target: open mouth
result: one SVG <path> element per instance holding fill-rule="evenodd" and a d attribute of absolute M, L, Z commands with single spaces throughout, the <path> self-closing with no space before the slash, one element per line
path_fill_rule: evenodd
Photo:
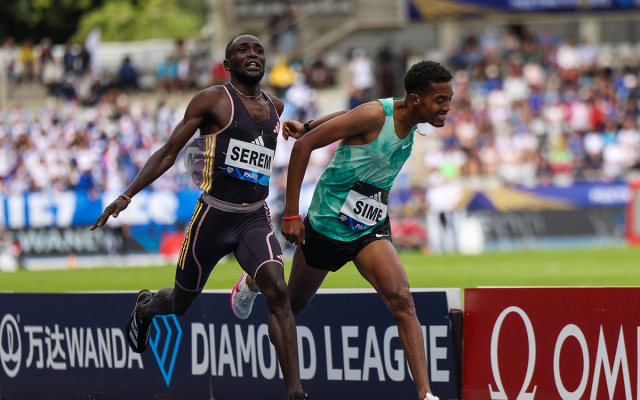
<path fill-rule="evenodd" d="M 246 67 L 247 70 L 260 70 L 261 68 L 261 66 L 256 62 L 251 62 L 247 64 Z"/>
<path fill-rule="evenodd" d="M 441 121 L 445 121 L 446 117 L 446 114 L 438 114 L 437 113 L 436 118 Z"/>

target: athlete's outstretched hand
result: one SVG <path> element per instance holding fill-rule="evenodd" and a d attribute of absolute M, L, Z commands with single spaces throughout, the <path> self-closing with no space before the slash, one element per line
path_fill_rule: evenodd
<path fill-rule="evenodd" d="M 107 206 L 94 225 L 89 229 L 92 231 L 99 227 L 103 226 L 106 223 L 110 216 L 117 218 L 118 214 L 122 211 L 128 207 L 128 201 L 122 197 L 118 197 L 117 199 L 112 202 L 109 206 Z"/>
<path fill-rule="evenodd" d="M 297 140 L 302 137 L 305 133 L 304 125 L 297 121 L 293 120 L 289 120 L 284 122 L 282 135 L 285 140 L 288 140 L 289 136 Z"/>
<path fill-rule="evenodd" d="M 302 219 L 294 219 L 296 220 L 283 221 L 281 229 L 282 234 L 288 242 L 293 243 L 297 245 L 304 244 L 305 232 L 305 228 Z"/>

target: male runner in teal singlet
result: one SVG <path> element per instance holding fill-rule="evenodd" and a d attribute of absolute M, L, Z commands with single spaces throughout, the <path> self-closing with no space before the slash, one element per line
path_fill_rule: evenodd
<path fill-rule="evenodd" d="M 184 118 L 176 127 L 165 145 L 153 154 L 124 193 L 108 206 L 90 230 L 104 225 L 110 216 L 117 217 L 129 204 L 133 196 L 149 185 L 170 168 L 181 150 L 199 129 L 200 134 L 187 149 L 193 180 L 203 192 L 197 203 L 185 237 L 179 257 L 174 287 L 165 287 L 153 295 L 147 290 L 140 291 L 136 297 L 134 309 L 125 328 L 125 335 L 132 350 L 139 353 L 145 350 L 149 337 L 149 325 L 155 316 L 173 314 L 184 315 L 201 292 L 213 268 L 222 257 L 233 252 L 245 272 L 262 291 L 270 313 L 268 323 L 269 338 L 275 347 L 282 370 L 289 399 L 309 399 L 302 389 L 299 374 L 297 335 L 285 281 L 281 248 L 273 232 L 268 209 L 265 200 L 268 195 L 268 186 L 283 107 L 282 101 L 260 90 L 260 82 L 264 74 L 265 58 L 263 46 L 254 35 L 242 34 L 232 40 L 227 46 L 224 63 L 225 69 L 230 72 L 230 83 L 211 87 L 196 94 L 187 107 Z"/>
<path fill-rule="evenodd" d="M 391 229 L 387 215 L 387 197 L 395 178 L 410 155 L 417 123 L 428 123 L 436 127 L 444 126 L 446 115 L 450 110 L 450 102 L 453 95 L 450 72 L 437 62 L 423 61 L 412 66 L 404 77 L 405 97 L 401 99 L 382 99 L 364 104 L 351 111 L 338 115 L 332 114 L 303 125 L 295 121 L 284 122 L 283 137 L 301 138 L 294 145 L 288 169 L 285 212 L 281 231 L 288 241 L 296 244 L 289 282 L 289 296 L 293 313 L 297 315 L 304 310 L 317 291 L 329 271 L 336 271 L 349 261 L 353 261 L 361 274 L 376 290 L 393 315 L 397 323 L 401 343 L 405 351 L 420 400 L 437 399 L 430 391 L 423 338 L 406 274 L 391 240 Z M 307 216 L 303 222 L 298 212 L 300 187 L 312 151 L 337 141 L 341 140 L 332 160 L 317 184 Z M 235 287 L 232 296 L 236 315 L 248 317 L 251 305 L 245 294 L 258 289 L 248 276 Z"/>

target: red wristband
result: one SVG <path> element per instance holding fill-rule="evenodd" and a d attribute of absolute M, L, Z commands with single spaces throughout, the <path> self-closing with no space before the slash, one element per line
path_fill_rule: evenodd
<path fill-rule="evenodd" d="M 126 199 L 124 200 L 127 200 L 128 204 L 131 202 L 131 198 L 125 194 L 123 193 L 118 196 Z"/>
<path fill-rule="evenodd" d="M 284 221 L 289 221 L 299 219 L 301 219 L 301 215 L 294 215 L 296 216 L 284 217 L 281 219 Z"/>

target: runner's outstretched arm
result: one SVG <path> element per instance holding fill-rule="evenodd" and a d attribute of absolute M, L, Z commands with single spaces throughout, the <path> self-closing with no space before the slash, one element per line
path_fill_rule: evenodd
<path fill-rule="evenodd" d="M 293 137 L 294 139 L 298 139 L 305 135 L 305 131 L 303 123 L 293 120 L 289 120 L 284 123 L 282 135 L 285 140 L 288 140 L 289 137 Z M 313 121 L 309 125 L 309 129 L 311 130 L 326 122 L 347 112 L 348 111 L 344 110 L 329 114 Z"/>
<path fill-rule="evenodd" d="M 172 133 L 167 142 L 152 155 L 146 162 L 133 181 L 129 186 L 124 193 L 131 198 L 152 183 L 167 171 L 170 167 L 174 165 L 176 157 L 201 125 L 203 120 L 211 108 L 212 94 L 203 91 L 195 95 L 188 106 L 183 119 L 175 128 Z M 106 223 L 110 216 L 117 218 L 120 212 L 127 208 L 128 202 L 125 198 L 119 197 L 107 207 L 90 229 L 92 231 Z"/>
<path fill-rule="evenodd" d="M 352 110 L 321 123 L 295 143 L 291 155 L 288 168 L 285 209 L 284 216 L 294 216 L 299 214 L 299 195 L 302 182 L 309 160 L 311 152 L 316 149 L 326 146 L 336 141 L 357 136 L 365 137 L 372 132 L 378 133 L 384 122 L 384 114 L 380 114 L 381 106 L 379 102 L 370 102 L 362 105 Z M 304 239 L 304 226 L 301 219 L 287 221 L 283 221 L 281 231 L 284 237 L 291 243 L 300 244 Z"/>

